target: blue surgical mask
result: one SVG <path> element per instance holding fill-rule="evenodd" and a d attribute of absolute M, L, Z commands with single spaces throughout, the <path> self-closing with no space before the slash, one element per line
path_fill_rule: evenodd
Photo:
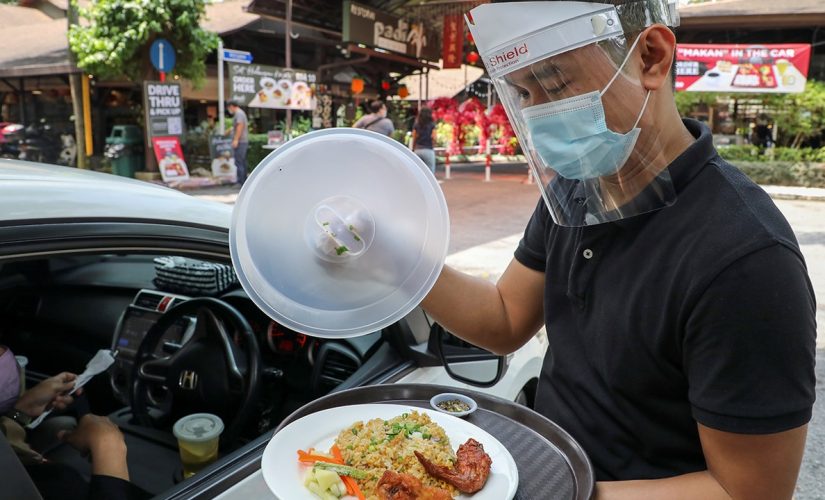
<path fill-rule="evenodd" d="M 643 114 L 650 96 L 648 91 L 641 110 L 632 129 L 623 134 L 612 131 L 607 127 L 602 97 L 618 76 L 636 44 L 635 40 L 625 59 L 614 76 L 601 92 L 595 91 L 583 95 L 529 107 L 522 110 L 522 115 L 529 131 L 531 145 L 543 162 L 564 178 L 582 180 L 591 179 L 616 173 L 624 164 L 633 150 L 640 132 L 637 126 Z"/>

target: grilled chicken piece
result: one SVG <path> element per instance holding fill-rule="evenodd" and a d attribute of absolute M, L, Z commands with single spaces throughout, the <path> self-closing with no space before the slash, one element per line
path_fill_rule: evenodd
<path fill-rule="evenodd" d="M 376 491 L 379 500 L 452 500 L 451 495 L 446 491 L 442 489 L 423 485 L 419 479 L 411 475 L 403 473 L 396 473 L 387 469 L 384 473 L 377 486 Z"/>
<path fill-rule="evenodd" d="M 428 473 L 435 478 L 440 479 L 458 488 L 461 492 L 470 494 L 481 490 L 486 482 L 490 472 L 492 461 L 490 457 L 484 450 L 482 444 L 471 438 L 467 442 L 459 446 L 456 455 L 456 462 L 452 468 L 434 464 L 417 451 L 414 452 L 419 461 Z"/>

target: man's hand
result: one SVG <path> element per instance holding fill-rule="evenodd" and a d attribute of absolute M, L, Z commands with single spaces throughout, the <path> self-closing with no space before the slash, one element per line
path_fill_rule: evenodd
<path fill-rule="evenodd" d="M 127 450 L 123 436 L 118 427 L 106 417 L 91 414 L 87 414 L 80 419 L 79 424 L 73 431 L 61 431 L 57 437 L 83 453 L 90 452 L 92 457 L 92 470 L 94 474 L 117 477 L 125 480 L 129 479 L 126 461 Z"/>
<path fill-rule="evenodd" d="M 15 405 L 16 409 L 32 417 L 38 417 L 47 409 L 56 409 L 60 410 L 64 409 L 73 402 L 73 398 L 67 394 L 74 386 L 77 375 L 69 372 L 64 372 L 43 381 L 33 388 L 22 394 Z M 82 388 L 76 392 L 79 396 L 82 392 Z"/>
<path fill-rule="evenodd" d="M 235 138 L 232 142 L 232 148 L 236 149 L 238 147 L 239 143 L 240 142 L 236 139 Z"/>

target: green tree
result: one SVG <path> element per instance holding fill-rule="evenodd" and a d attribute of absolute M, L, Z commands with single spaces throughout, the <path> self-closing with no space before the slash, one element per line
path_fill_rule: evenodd
<path fill-rule="evenodd" d="M 98 0 L 90 3 L 88 7 L 79 9 L 80 16 L 89 22 L 71 26 L 69 33 L 69 44 L 77 59 L 77 65 L 86 72 L 101 78 L 127 77 L 138 81 L 149 78 L 152 72 L 149 60 L 149 48 L 154 39 L 162 37 L 168 39 L 175 48 L 176 58 L 175 73 L 198 84 L 205 76 L 206 58 L 218 45 L 218 35 L 201 28 L 199 23 L 205 14 L 206 0 Z"/>

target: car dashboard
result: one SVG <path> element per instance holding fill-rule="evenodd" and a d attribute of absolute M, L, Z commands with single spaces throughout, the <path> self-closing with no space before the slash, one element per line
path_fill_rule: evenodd
<path fill-rule="evenodd" d="M 313 338 L 285 327 L 269 318 L 255 306 L 242 290 L 238 289 L 218 297 L 237 309 L 247 321 L 255 334 L 261 358 L 264 389 L 262 396 L 262 419 L 257 426 L 263 430 L 309 400 L 329 392 L 355 372 L 378 346 L 380 338 L 379 332 L 355 339 L 333 340 Z M 115 396 L 124 406 L 129 404 L 135 356 L 141 343 L 149 331 L 165 312 L 193 297 L 150 289 L 140 289 L 123 311 L 112 336 L 111 348 L 117 351 L 116 363 L 110 371 L 110 382 Z M 194 332 L 196 321 L 194 316 L 183 316 L 163 333 L 154 353 L 158 358 L 167 355 L 187 342 Z M 161 404 L 162 395 L 149 392 L 148 396 L 151 403 Z M 236 333 L 230 330 L 234 343 L 241 342 Z"/>

